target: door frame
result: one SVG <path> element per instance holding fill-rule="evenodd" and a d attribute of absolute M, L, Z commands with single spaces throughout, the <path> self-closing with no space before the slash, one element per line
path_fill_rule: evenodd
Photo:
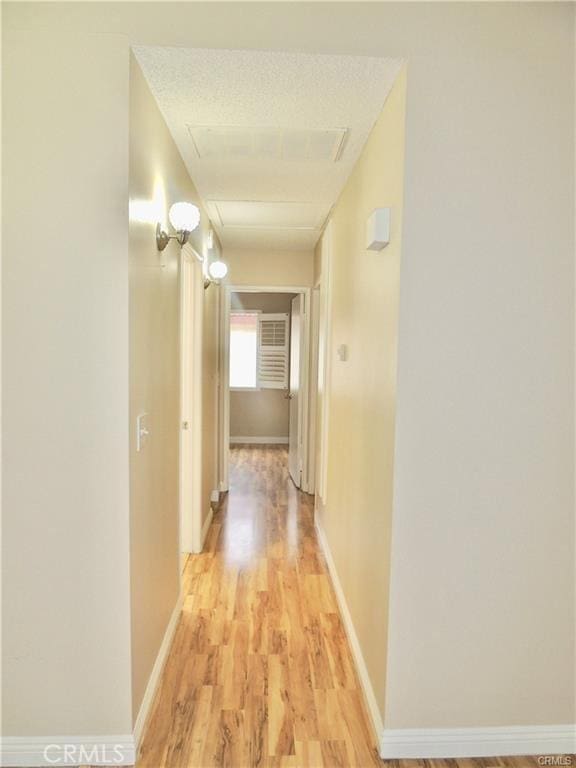
<path fill-rule="evenodd" d="M 317 460 L 315 482 L 316 496 L 325 508 L 327 504 L 328 480 L 328 459 L 331 383 L 332 337 L 332 290 L 333 228 L 332 220 L 329 220 L 322 236 L 321 253 L 321 272 L 318 284 L 320 288 L 318 314 L 318 376 L 316 394 L 317 399 L 322 381 L 322 395 L 318 420 L 317 449 Z M 319 343 L 322 335 L 322 344 Z"/>
<path fill-rule="evenodd" d="M 202 551 L 202 497 L 201 493 L 202 459 L 202 343 L 204 276 L 202 259 L 190 245 L 186 244 L 181 250 L 180 273 L 180 396 L 179 419 L 179 556 L 183 553 L 197 553 Z M 184 484 L 189 483 L 191 490 L 189 498 L 185 497 Z M 189 456 L 184 445 L 188 440 Z"/>
<path fill-rule="evenodd" d="M 310 319 L 310 354 L 309 387 L 310 396 L 309 403 L 309 415 L 308 448 L 309 452 L 308 473 L 308 491 L 311 495 L 316 493 L 317 481 L 317 452 L 319 444 L 318 427 L 319 416 L 318 411 L 318 382 L 320 361 L 319 356 L 321 279 L 317 279 L 311 292 Z"/>
<path fill-rule="evenodd" d="M 288 432 L 288 472 L 296 487 L 303 490 L 304 486 L 304 462 L 303 439 L 303 414 L 302 403 L 307 394 L 302 388 L 303 377 L 302 373 L 305 356 L 302 342 L 303 320 L 304 316 L 303 307 L 303 298 L 301 294 L 297 294 L 291 298 L 291 307 L 289 317 L 289 346 L 288 355 L 289 359 L 288 384 L 289 401 L 288 418 L 289 427 Z M 296 477 L 292 474 L 291 459 L 291 450 L 294 443 L 294 436 L 291 431 L 294 400 L 294 394 L 292 388 L 292 375 L 296 360 L 298 374 L 297 387 L 296 436 L 295 446 L 296 450 Z M 293 356 L 294 320 L 294 304 L 297 300 L 298 304 L 298 356 Z"/>
<path fill-rule="evenodd" d="M 219 371 L 220 388 L 219 405 L 219 491 L 226 492 L 229 488 L 229 451 L 230 429 L 230 401 L 229 370 L 230 314 L 231 294 L 236 292 L 251 293 L 287 293 L 300 294 L 302 298 L 302 341 L 301 358 L 302 362 L 301 381 L 303 397 L 299 415 L 301 430 L 302 472 L 302 490 L 308 493 L 309 483 L 309 449 L 308 444 L 310 388 L 309 363 L 310 337 L 311 330 L 310 317 L 310 300 L 311 288 L 307 286 L 236 285 L 223 286 L 220 316 L 220 348 Z"/>

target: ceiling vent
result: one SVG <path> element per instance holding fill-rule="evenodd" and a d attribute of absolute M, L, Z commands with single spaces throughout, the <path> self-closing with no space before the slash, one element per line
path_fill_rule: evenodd
<path fill-rule="evenodd" d="M 341 157 L 347 133 L 347 128 L 341 128 L 314 130 L 259 127 L 250 128 L 221 126 L 197 126 L 187 125 L 198 157 L 202 159 L 261 160 L 271 160 L 321 162 L 336 162 Z"/>

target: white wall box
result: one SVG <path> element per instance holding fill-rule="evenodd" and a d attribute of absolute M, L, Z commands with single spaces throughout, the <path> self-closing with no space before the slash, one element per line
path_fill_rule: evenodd
<path fill-rule="evenodd" d="M 390 237 L 390 218 L 391 208 L 378 208 L 373 210 L 367 222 L 367 234 L 366 249 L 376 251 L 383 249 L 389 243 Z"/>

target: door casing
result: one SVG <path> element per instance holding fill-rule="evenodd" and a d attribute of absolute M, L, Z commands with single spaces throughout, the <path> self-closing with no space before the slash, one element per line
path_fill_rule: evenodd
<path fill-rule="evenodd" d="M 302 401 L 305 394 L 301 392 L 301 374 L 303 359 L 303 351 L 301 341 L 302 319 L 302 296 L 298 294 L 291 300 L 290 329 L 290 355 L 289 378 L 289 426 L 288 471 L 297 488 L 302 488 L 303 462 L 303 446 Z"/>
<path fill-rule="evenodd" d="M 191 246 L 185 245 L 181 252 L 180 275 L 180 418 L 179 503 L 180 507 L 179 522 L 179 541 L 180 553 L 196 553 L 202 550 L 201 474 L 202 470 L 202 335 L 204 276 L 200 258 Z"/>
<path fill-rule="evenodd" d="M 310 392 L 308 422 L 308 449 L 309 453 L 308 470 L 308 491 L 311 495 L 316 493 L 317 485 L 317 456 L 319 444 L 318 429 L 320 416 L 318 406 L 319 363 L 320 303 L 321 283 L 318 279 L 311 293 L 310 320 L 310 346 L 309 393 Z"/>
<path fill-rule="evenodd" d="M 251 293 L 289 293 L 300 294 L 302 298 L 302 327 L 301 331 L 302 357 L 301 384 L 302 400 L 301 413 L 302 433 L 302 490 L 309 493 L 309 463 L 310 459 L 308 447 L 310 388 L 309 366 L 310 354 L 310 300 L 311 288 L 306 286 L 228 285 L 223 287 L 220 317 L 219 402 L 219 430 L 218 453 L 219 489 L 222 493 L 229 490 L 229 443 L 230 435 L 229 338 L 231 294 L 236 292 Z"/>

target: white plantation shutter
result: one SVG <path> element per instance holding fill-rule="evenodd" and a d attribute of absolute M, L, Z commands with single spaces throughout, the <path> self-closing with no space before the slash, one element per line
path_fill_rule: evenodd
<path fill-rule="evenodd" d="M 288 387 L 289 337 L 288 314 L 259 314 L 258 385 L 262 388 L 272 388 L 283 389 Z"/>

